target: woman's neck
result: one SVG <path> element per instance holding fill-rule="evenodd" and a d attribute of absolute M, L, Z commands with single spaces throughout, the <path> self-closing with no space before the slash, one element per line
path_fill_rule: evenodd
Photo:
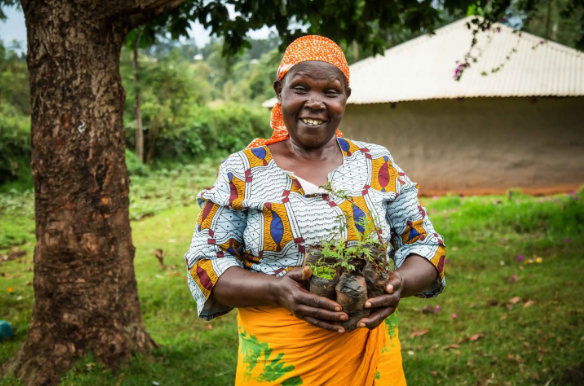
<path fill-rule="evenodd" d="M 320 148 L 312 149 L 307 149 L 297 144 L 290 138 L 288 140 L 268 145 L 269 150 L 272 155 L 277 166 L 285 171 L 294 172 L 296 176 L 304 179 L 318 186 L 326 184 L 328 180 L 328 174 L 343 164 L 343 157 L 336 137 Z"/>
<path fill-rule="evenodd" d="M 326 162 L 339 157 L 340 152 L 340 148 L 336 137 L 334 137 L 326 143 L 320 148 L 307 149 L 297 142 L 290 136 L 287 141 L 283 141 L 288 151 L 292 157 L 298 160 L 305 159 L 305 160 Z"/>

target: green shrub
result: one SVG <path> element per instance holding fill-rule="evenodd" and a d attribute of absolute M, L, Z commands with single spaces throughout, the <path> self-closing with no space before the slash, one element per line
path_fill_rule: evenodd
<path fill-rule="evenodd" d="M 205 159 L 215 159 L 243 149 L 255 138 L 269 136 L 272 130 L 269 124 L 269 110 L 259 107 L 251 107 L 238 104 L 229 104 L 218 107 L 192 105 L 183 113 L 162 129 L 155 143 L 154 161 L 158 162 L 179 161 L 199 161 Z M 134 126 L 127 124 L 126 135 L 128 148 L 134 144 Z M 150 146 L 148 128 L 145 128 L 145 153 Z"/>
<path fill-rule="evenodd" d="M 148 166 L 141 162 L 136 154 L 126 149 L 125 153 L 127 169 L 130 176 L 146 176 L 151 172 Z"/>
<path fill-rule="evenodd" d="M 6 182 L 21 179 L 25 179 L 30 180 L 30 117 L 19 114 L 18 110 L 11 104 L 0 104 L 0 185 Z"/>

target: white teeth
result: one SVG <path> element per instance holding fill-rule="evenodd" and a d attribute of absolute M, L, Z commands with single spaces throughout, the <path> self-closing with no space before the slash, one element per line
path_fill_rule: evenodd
<path fill-rule="evenodd" d="M 305 124 L 312 125 L 314 126 L 322 124 L 324 121 L 319 120 L 307 119 L 301 119 Z"/>

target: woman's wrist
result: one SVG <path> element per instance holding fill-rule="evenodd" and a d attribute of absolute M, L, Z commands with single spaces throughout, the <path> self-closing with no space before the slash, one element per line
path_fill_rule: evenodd
<path fill-rule="evenodd" d="M 267 296 L 269 303 L 275 306 L 282 306 L 281 291 L 281 285 L 282 277 L 269 276 L 269 278 L 267 281 Z"/>
<path fill-rule="evenodd" d="M 396 270 L 400 275 L 402 283 L 400 296 L 403 298 L 416 295 L 424 291 L 436 280 L 437 274 L 437 270 L 430 261 L 418 255 L 413 254 L 408 256 L 400 268 L 396 269 Z"/>

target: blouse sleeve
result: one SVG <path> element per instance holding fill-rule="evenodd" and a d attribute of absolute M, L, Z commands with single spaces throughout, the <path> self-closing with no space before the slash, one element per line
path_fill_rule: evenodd
<path fill-rule="evenodd" d="M 446 251 L 443 237 L 436 232 L 428 216 L 427 212 L 418 199 L 418 185 L 410 180 L 399 166 L 395 165 L 393 158 L 389 156 L 395 170 L 398 181 L 396 185 L 398 194 L 395 200 L 388 203 L 386 218 L 391 228 L 391 242 L 390 257 L 393 256 L 396 268 L 400 267 L 408 256 L 415 254 L 427 259 L 436 267 L 438 274 L 436 281 L 425 291 L 416 296 L 427 298 L 438 296 L 444 289 L 446 284 L 444 270 Z"/>
<path fill-rule="evenodd" d="M 229 312 L 233 307 L 228 307 L 209 299 L 214 286 L 223 273 L 228 269 L 235 266 L 242 267 L 243 235 L 247 220 L 247 212 L 243 209 L 239 198 L 234 199 L 231 193 L 235 182 L 240 181 L 237 177 L 237 161 L 233 155 L 221 165 L 217 178 L 212 188 L 204 190 L 198 194 L 197 201 L 202 210 L 199 214 L 189 250 L 185 255 L 185 259 L 189 273 L 188 278 L 189 287 L 197 304 L 198 314 L 201 319 L 209 320 Z"/>

